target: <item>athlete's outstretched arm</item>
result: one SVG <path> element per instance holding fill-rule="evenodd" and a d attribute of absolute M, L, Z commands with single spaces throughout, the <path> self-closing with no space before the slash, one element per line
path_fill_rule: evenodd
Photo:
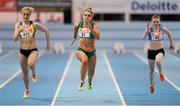
<path fill-rule="evenodd" d="M 74 27 L 74 41 L 76 39 L 78 31 L 79 23 L 80 22 L 75 22 Z"/>
<path fill-rule="evenodd" d="M 76 39 L 78 31 L 79 26 L 79 22 L 76 22 L 74 25 L 74 30 L 73 28 L 74 33 L 73 40 L 70 45 L 72 46 Z"/>
<path fill-rule="evenodd" d="M 150 33 L 150 22 L 148 22 L 146 26 L 146 29 L 143 35 L 142 36 L 143 41 L 146 37 L 148 33 L 149 31 Z"/>
<path fill-rule="evenodd" d="M 19 23 L 16 23 L 15 25 L 15 29 L 13 37 L 15 42 L 16 41 L 20 38 L 19 37 L 20 32 L 24 29 L 20 28 L 19 27 Z"/>
<path fill-rule="evenodd" d="M 168 36 L 169 42 L 169 48 L 170 50 L 174 50 L 173 41 L 172 34 L 168 29 L 167 27 L 163 27 L 164 31 Z"/>
<path fill-rule="evenodd" d="M 36 22 L 34 25 L 40 30 L 44 32 L 46 36 L 47 46 L 46 44 L 46 49 L 49 50 L 50 48 L 50 36 L 49 32 L 47 28 L 41 24 Z"/>
<path fill-rule="evenodd" d="M 96 39 L 99 40 L 100 36 L 100 31 L 98 26 L 95 22 L 93 28 L 91 24 L 90 27 L 89 27 L 91 31 L 93 34 L 94 36 L 95 34 Z"/>

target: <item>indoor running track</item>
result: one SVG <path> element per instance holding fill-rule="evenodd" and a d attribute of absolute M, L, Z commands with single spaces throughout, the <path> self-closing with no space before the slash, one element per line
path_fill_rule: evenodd
<path fill-rule="evenodd" d="M 165 58 L 163 62 L 163 71 L 166 76 L 166 80 L 162 82 L 159 79 L 158 73 L 155 73 L 155 91 L 153 95 L 149 91 L 148 70 L 146 62 L 146 54 L 142 51 L 128 51 L 123 54 L 114 54 L 113 51 L 103 51 L 99 50 L 97 53 L 97 62 L 96 71 L 93 82 L 93 89 L 89 91 L 85 85 L 84 91 L 77 91 L 79 83 L 79 77 L 80 63 L 74 56 L 74 52 L 65 52 L 65 54 L 55 54 L 43 52 L 38 60 L 36 68 L 38 76 L 37 83 L 33 84 L 30 80 L 30 99 L 23 99 L 22 97 L 24 90 L 24 84 L 22 78 L 21 70 L 19 69 L 18 56 L 18 52 L 11 51 L 0 56 L 0 68 L 1 72 L 0 77 L 0 105 L 47 105 L 52 106 L 56 105 L 60 106 L 69 105 L 131 105 L 180 105 L 180 80 L 179 82 L 180 74 L 180 57 L 167 53 Z M 85 83 L 87 86 L 87 78 Z"/>

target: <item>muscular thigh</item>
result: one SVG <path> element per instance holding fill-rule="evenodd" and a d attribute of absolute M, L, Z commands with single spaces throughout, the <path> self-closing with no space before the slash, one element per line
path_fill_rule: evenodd
<path fill-rule="evenodd" d="M 164 57 L 163 53 L 158 53 L 156 56 L 156 61 L 162 61 L 163 57 Z"/>
<path fill-rule="evenodd" d="M 86 54 L 82 51 L 76 51 L 75 54 L 76 58 L 81 62 L 83 62 L 87 60 L 87 58 Z"/>
<path fill-rule="evenodd" d="M 24 55 L 20 53 L 19 56 L 19 58 L 20 64 L 22 68 L 26 68 L 27 66 L 27 59 Z"/>
<path fill-rule="evenodd" d="M 38 56 L 38 52 L 36 51 L 32 51 L 29 56 L 28 59 L 28 64 L 35 64 L 37 60 Z"/>

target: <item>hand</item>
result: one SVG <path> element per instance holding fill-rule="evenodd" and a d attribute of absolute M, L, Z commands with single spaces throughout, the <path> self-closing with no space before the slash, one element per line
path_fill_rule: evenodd
<path fill-rule="evenodd" d="M 174 47 L 171 43 L 169 47 L 170 50 L 174 50 Z"/>
<path fill-rule="evenodd" d="M 150 31 L 150 22 L 147 22 L 147 23 L 146 27 L 148 32 Z"/>
<path fill-rule="evenodd" d="M 77 29 L 79 27 L 79 23 L 75 22 L 74 27 Z"/>
<path fill-rule="evenodd" d="M 146 27 L 149 28 L 150 26 L 150 22 L 147 22 L 147 23 Z"/>
<path fill-rule="evenodd" d="M 22 32 L 24 29 L 21 27 L 18 28 L 18 33 Z"/>

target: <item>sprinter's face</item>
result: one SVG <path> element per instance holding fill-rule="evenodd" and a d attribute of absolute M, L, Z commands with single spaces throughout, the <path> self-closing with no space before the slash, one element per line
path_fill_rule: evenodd
<path fill-rule="evenodd" d="M 87 11 L 86 10 L 83 14 L 83 20 L 86 22 L 90 22 L 92 20 L 93 16 L 93 14 L 91 12 Z"/>
<path fill-rule="evenodd" d="M 155 26 L 159 26 L 160 24 L 160 19 L 158 18 L 152 18 L 152 24 Z"/>
<path fill-rule="evenodd" d="M 23 12 L 22 10 L 22 14 L 21 12 L 23 20 L 25 21 L 29 21 L 29 19 L 31 15 L 31 14 L 28 10 L 24 10 Z"/>

